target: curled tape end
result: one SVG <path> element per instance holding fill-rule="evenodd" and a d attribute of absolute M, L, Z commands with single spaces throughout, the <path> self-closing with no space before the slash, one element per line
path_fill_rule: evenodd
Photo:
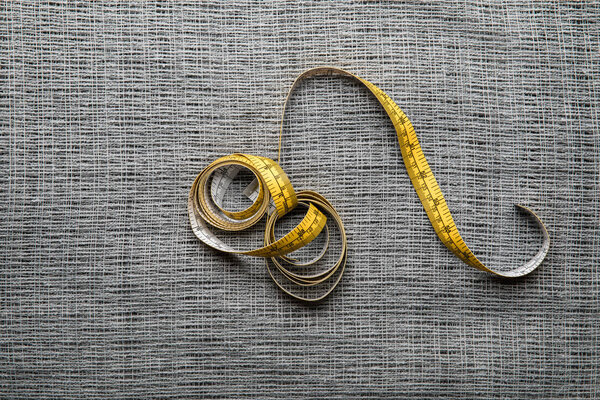
<path fill-rule="evenodd" d="M 549 234 L 546 227 L 545 226 L 537 214 L 527 207 L 523 205 L 519 204 L 515 204 L 515 206 L 526 212 L 528 214 L 533 217 L 537 224 L 539 228 L 542 232 L 544 237 L 544 242 L 548 242 L 548 249 L 549 247 L 549 240 L 550 242 Z"/>
<path fill-rule="evenodd" d="M 502 273 L 492 271 L 497 275 L 503 277 L 512 278 L 521 277 L 527 275 L 535 270 L 544 260 L 549 250 L 550 244 L 550 238 L 547 229 L 539 217 L 532 210 L 525 206 L 520 204 L 515 204 L 515 206 L 523 211 L 534 219 L 543 236 L 543 242 L 541 247 L 537 254 L 534 256 L 527 262 L 523 265 L 515 269 Z"/>

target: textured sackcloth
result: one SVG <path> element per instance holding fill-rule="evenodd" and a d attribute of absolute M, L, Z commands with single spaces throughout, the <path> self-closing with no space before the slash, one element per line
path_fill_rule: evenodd
<path fill-rule="evenodd" d="M 600 398 L 600 285 L 599 2 L 513 2 L 458 1 L 428 4 L 424 2 L 183 3 L 3 2 L 1 8 L 1 158 L 0 397 L 9 399 L 282 398 Z M 348 268 L 341 284 L 323 304 L 311 307 L 292 300 L 275 288 L 259 258 L 225 256 L 206 247 L 191 234 L 185 203 L 194 175 L 217 157 L 239 151 L 275 158 L 281 105 L 292 80 L 305 69 L 321 65 L 340 66 L 380 86 L 401 106 L 413 122 L 428 159 L 467 243 L 488 265 L 511 267 L 534 255 L 542 239 L 532 223 L 512 205 L 521 202 L 536 211 L 547 224 L 552 240 L 549 255 L 539 270 L 524 279 L 503 281 L 463 265 L 438 241 L 407 176 L 392 125 L 372 94 L 347 78 L 325 77 L 305 81 L 293 96 L 287 118 L 282 164 L 297 189 L 318 189 L 339 209 L 349 236 Z"/>

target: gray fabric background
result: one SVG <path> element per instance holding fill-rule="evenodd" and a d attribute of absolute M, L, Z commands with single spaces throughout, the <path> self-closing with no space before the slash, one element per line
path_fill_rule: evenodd
<path fill-rule="evenodd" d="M 1 158 L 0 395 L 4 398 L 100 399 L 143 398 L 600 398 L 600 279 L 599 2 L 454 2 L 429 4 L 417 2 L 260 3 L 151 3 L 3 2 L 1 33 Z M 275 157 L 281 103 L 294 78 L 305 68 L 326 64 L 343 67 L 381 86 L 404 110 L 414 123 L 426 154 L 467 243 L 483 261 L 499 268 L 519 264 L 535 253 L 541 240 L 532 223 L 512 206 L 516 201 L 532 207 L 547 224 L 553 242 L 543 266 L 529 277 L 507 283 L 463 265 L 437 240 L 406 174 L 392 126 L 372 94 L 347 78 L 327 77 L 307 80 L 293 96 L 287 118 L 282 165 L 298 189 L 312 188 L 326 195 L 341 212 L 349 237 L 349 266 L 340 286 L 325 303 L 312 308 L 291 300 L 276 289 L 258 258 L 223 256 L 194 239 L 186 215 L 186 195 L 194 176 L 216 157 L 238 151 Z"/>

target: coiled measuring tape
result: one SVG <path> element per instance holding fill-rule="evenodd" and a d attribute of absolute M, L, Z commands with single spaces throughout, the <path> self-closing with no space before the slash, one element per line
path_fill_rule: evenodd
<path fill-rule="evenodd" d="M 318 301 L 330 294 L 341 279 L 345 268 L 347 251 L 347 239 L 342 221 L 335 209 L 323 196 L 313 191 L 295 192 L 287 176 L 279 165 L 285 111 L 292 92 L 304 78 L 319 75 L 338 75 L 350 77 L 365 85 L 373 94 L 384 108 L 395 128 L 403 159 L 409 176 L 436 234 L 447 248 L 467 265 L 502 277 L 513 278 L 529 274 L 541 264 L 549 250 L 550 240 L 546 227 L 535 213 L 525 206 L 516 205 L 532 216 L 543 235 L 543 242 L 539 252 L 527 262 L 519 267 L 502 272 L 488 268 L 475 257 L 460 235 L 440 188 L 424 155 L 411 122 L 398 106 L 386 93 L 370 82 L 339 68 L 331 67 L 317 67 L 306 71 L 297 77 L 287 95 L 282 111 L 277 162 L 267 158 L 243 154 L 234 154 L 219 158 L 203 170 L 193 182 L 188 199 L 188 212 L 193 231 L 200 240 L 219 251 L 264 257 L 268 271 L 278 287 L 291 296 L 304 301 Z M 268 214 L 263 247 L 249 250 L 234 249 L 220 240 L 207 226 L 211 225 L 222 230 L 235 231 L 245 229 L 257 223 L 266 214 Z M 226 190 L 243 167 L 249 170 L 257 177 L 244 192 L 254 203 L 244 211 L 228 211 L 223 208 L 223 201 Z M 329 246 L 329 236 L 328 221 L 333 221 L 340 233 L 340 251 L 335 264 L 322 272 L 308 274 L 300 269 L 322 260 Z M 291 231 L 277 240 L 274 233 L 276 221 L 299 205 L 306 207 L 307 211 L 301 222 Z M 323 232 L 327 236 L 323 250 L 317 257 L 306 263 L 301 263 L 287 255 L 311 242 Z M 277 279 L 274 273 L 275 269 L 294 287 L 308 287 L 329 282 L 324 292 L 310 297 L 296 293 Z"/>

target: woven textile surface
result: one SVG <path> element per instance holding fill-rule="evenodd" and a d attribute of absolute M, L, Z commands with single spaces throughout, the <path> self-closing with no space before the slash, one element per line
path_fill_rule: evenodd
<path fill-rule="evenodd" d="M 600 138 L 599 132 L 600 2 L 399 2 L 203 3 L 14 2 L 1 5 L 0 260 L 0 397 L 14 399 L 277 398 L 600 398 Z M 348 234 L 348 267 L 340 285 L 325 302 L 311 307 L 291 299 L 274 286 L 261 259 L 222 255 L 195 239 L 187 217 L 187 194 L 195 175 L 217 157 L 237 151 L 276 158 L 280 112 L 285 95 L 295 77 L 305 69 L 325 64 L 344 68 L 378 85 L 392 97 L 412 120 L 426 155 L 467 244 L 489 266 L 503 268 L 520 265 L 536 253 L 542 239 L 533 222 L 514 208 L 515 202 L 529 206 L 544 220 L 551 236 L 550 253 L 538 271 L 515 281 L 500 280 L 464 265 L 439 242 L 407 176 L 392 124 L 369 91 L 347 78 L 331 76 L 307 79 L 293 94 L 286 117 L 281 164 L 297 189 L 317 189 L 340 211 Z M 249 242 L 259 245 L 260 225 Z"/>

